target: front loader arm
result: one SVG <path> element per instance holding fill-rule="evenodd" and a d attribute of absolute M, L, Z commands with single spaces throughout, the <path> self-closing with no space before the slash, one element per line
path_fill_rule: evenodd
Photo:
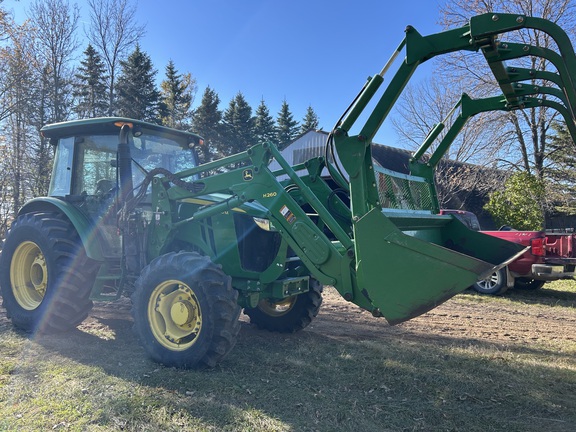
<path fill-rule="evenodd" d="M 576 58 L 569 38 L 558 26 L 545 20 L 517 15 L 497 14 L 485 14 L 471 19 L 469 24 L 460 28 L 424 37 L 411 27 L 406 28 L 406 37 L 384 68 L 364 86 L 355 102 L 336 125 L 329 137 L 329 142 L 334 148 L 349 179 L 358 284 L 368 291 L 375 304 L 382 308 L 393 302 L 403 303 L 402 296 L 374 288 L 377 278 L 382 275 L 381 262 L 374 256 L 379 253 L 375 243 L 380 242 L 382 251 L 394 244 L 403 246 L 396 254 L 411 248 L 413 252 L 426 250 L 427 245 L 419 244 L 409 246 L 413 239 L 395 232 L 388 220 L 395 221 L 395 225 L 416 238 L 431 239 L 436 235 L 451 237 L 456 228 L 440 228 L 439 218 L 430 218 L 427 225 L 425 216 L 410 215 L 408 209 L 401 215 L 383 207 L 383 202 L 391 202 L 382 190 L 385 180 L 387 192 L 401 186 L 390 186 L 389 182 L 401 184 L 400 180 L 390 180 L 386 173 L 376 172 L 372 161 L 371 142 L 416 69 L 422 63 L 439 55 L 462 50 L 483 53 L 502 92 L 500 96 L 475 100 L 466 96 L 459 102 L 461 113 L 428 163 L 416 165 L 445 125 L 434 130 L 413 159 L 412 174 L 422 176 L 429 185 L 429 197 L 433 201 L 426 211 L 436 213 L 439 209 L 433 179 L 433 170 L 469 118 L 481 112 L 499 110 L 506 111 L 542 106 L 548 106 L 560 112 L 565 119 L 572 137 L 576 140 L 576 128 L 574 119 Z M 516 44 L 503 44 L 498 39 L 500 34 L 518 30 L 524 28 L 531 28 L 551 34 L 558 46 L 560 54 L 548 49 Z M 407 54 L 356 135 L 349 134 L 384 81 L 384 75 L 403 48 Z M 536 71 L 508 67 L 504 62 L 526 56 L 544 57 L 555 67 L 556 71 Z M 443 292 L 447 298 L 457 290 L 446 287 L 444 293 L 440 284 L 430 290 L 430 303 L 425 303 L 424 296 L 413 298 L 413 305 L 422 301 L 422 311 L 435 301 L 441 301 Z M 413 208 L 411 203 L 419 199 L 408 192 L 402 192 L 403 196 L 394 201 L 397 208 Z M 457 259 L 449 254 L 434 264 L 440 266 L 447 262 L 455 263 Z M 534 79 L 546 79 L 553 87 L 532 85 Z M 418 279 L 411 280 L 398 278 L 395 283 L 418 284 Z M 392 322 L 395 311 L 389 309 L 383 314 Z M 473 265 L 469 263 L 462 267 L 474 272 Z M 439 251 L 434 249 L 429 252 L 439 258 Z M 500 249 L 505 245 L 493 245 L 487 248 Z M 446 241 L 439 240 L 436 244 L 449 245 Z M 485 240 L 476 238 L 477 245 Z M 412 182 L 408 178 L 403 184 Z"/>
<path fill-rule="evenodd" d="M 496 38 L 499 33 L 526 27 L 548 29 L 549 24 L 519 16 L 489 14 L 470 21 L 470 25 L 424 37 L 411 27 L 407 28 L 405 39 L 379 74 L 369 80 L 328 137 L 345 171 L 342 177 L 327 159 L 323 161 L 338 178 L 334 180 L 350 193 L 350 213 L 346 212 L 346 222 L 337 219 L 330 209 L 329 199 L 336 199 L 340 208 L 346 204 L 338 197 L 325 194 L 326 187 L 309 187 L 315 182 L 325 182 L 319 175 L 322 163 L 306 179 L 300 178 L 273 145 L 257 145 L 242 153 L 176 174 L 182 180 L 202 173 L 221 172 L 191 182 L 191 186 L 184 187 L 171 183 L 168 179 L 155 179 L 156 190 L 153 202 L 158 209 L 159 227 L 165 226 L 164 238 L 170 237 L 180 226 L 202 220 L 250 202 L 257 203 L 274 228 L 294 251 L 311 275 L 323 283 L 332 285 L 348 300 L 395 324 L 423 313 L 488 275 L 503 262 L 518 253 L 517 245 L 468 230 L 452 216 L 435 215 L 438 205 L 431 177 L 428 198 L 422 188 L 413 195 L 408 186 L 425 181 L 426 175 L 401 177 L 372 166 L 371 142 L 418 65 L 438 55 L 460 50 L 483 51 L 503 92 L 499 97 L 474 100 L 465 96 L 457 106 L 462 112 L 432 162 L 437 163 L 463 125 L 472 115 L 489 110 L 507 110 L 546 105 L 558 110 L 572 124 L 568 129 L 574 133 L 572 109 L 574 99 L 571 73 L 576 69 L 559 67 L 554 73 L 504 67 L 504 59 L 517 55 L 518 46 L 505 53 Z M 376 95 L 384 80 L 384 75 L 402 50 L 406 51 L 405 57 L 357 135 L 350 135 L 351 130 Z M 212 201 L 183 220 L 171 219 L 172 203 L 209 194 Z M 527 90 L 518 86 L 528 79 L 547 79 L 557 87 Z M 545 50 L 526 50 L 527 55 L 537 54 L 554 58 L 555 62 L 574 55 L 571 45 L 558 58 Z M 272 173 L 267 166 L 271 158 L 275 158 L 283 169 Z M 309 206 L 315 214 L 314 221 L 302 207 Z M 228 169 L 231 164 L 243 164 L 242 168 Z M 419 208 L 425 197 L 428 203 L 426 208 Z M 560 33 L 559 45 L 567 44 Z M 287 175 L 289 180 L 277 180 L 280 175 Z M 384 202 L 392 203 L 393 208 L 384 208 Z M 432 134 L 438 137 L 442 125 Z M 553 25 L 549 30 L 556 35 L 557 30 Z M 433 142 L 431 138 L 424 143 L 429 147 Z M 549 100 L 541 95 L 550 96 L 555 100 Z"/>
<path fill-rule="evenodd" d="M 374 182 L 371 167 L 370 144 L 412 75 L 420 64 L 436 56 L 457 51 L 482 51 L 503 93 L 504 106 L 490 105 L 480 111 L 522 109 L 527 107 L 524 102 L 526 94 L 549 94 L 559 99 L 562 105 L 552 105 L 561 110 L 573 138 L 576 142 L 574 108 L 576 104 L 576 57 L 570 40 L 564 31 L 554 23 L 538 18 L 512 14 L 497 14 L 489 13 L 474 17 L 463 27 L 423 37 L 412 27 L 406 28 L 406 36 L 384 68 L 364 86 L 356 102 L 337 124 L 331 135 L 338 155 L 351 180 L 352 194 L 355 194 L 353 214 L 359 217 L 378 205 L 372 186 Z M 500 34 L 515 31 L 524 28 L 539 30 L 552 36 L 558 46 L 559 54 L 550 49 L 523 44 L 500 43 L 497 38 Z M 405 58 L 373 109 L 358 135 L 349 136 L 349 132 L 376 93 L 384 80 L 384 75 L 403 48 L 406 52 Z M 555 72 L 506 67 L 504 61 L 535 55 L 550 61 L 556 68 Z M 537 79 L 547 80 L 558 87 L 552 88 L 532 85 L 530 90 L 524 89 L 531 83 L 519 84 Z M 472 116 L 464 112 L 464 117 Z"/>
<path fill-rule="evenodd" d="M 335 286 L 346 298 L 356 298 L 359 305 L 369 310 L 373 308 L 367 300 L 361 296 L 353 280 L 353 241 L 350 236 L 329 210 L 326 202 L 322 202 L 302 180 L 273 145 L 265 144 L 254 146 L 247 151 L 176 174 L 178 178 L 185 179 L 203 173 L 221 170 L 232 162 L 243 163 L 242 167 L 212 175 L 190 182 L 190 187 L 181 187 L 170 183 L 167 179 L 155 178 L 153 182 L 153 205 L 158 214 L 155 231 L 157 251 L 161 251 L 161 245 L 174 236 L 179 227 L 223 213 L 251 202 L 259 203 L 266 212 L 258 216 L 270 219 L 275 230 L 279 232 L 314 277 L 322 283 Z M 310 218 L 277 177 L 286 173 L 304 201 L 311 206 L 335 238 L 330 240 L 324 231 Z M 205 206 L 199 208 L 188 219 L 176 220 L 172 203 L 200 197 L 211 197 Z M 272 173 L 267 166 L 271 157 L 275 157 L 284 169 L 280 172 Z M 337 197 L 332 197 L 342 204 Z"/>

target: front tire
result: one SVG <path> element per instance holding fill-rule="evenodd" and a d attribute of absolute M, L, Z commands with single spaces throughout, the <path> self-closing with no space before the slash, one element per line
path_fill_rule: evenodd
<path fill-rule="evenodd" d="M 239 318 L 240 308 L 237 303 L 238 292 L 232 288 L 230 277 L 224 274 L 221 269 L 206 257 L 191 252 L 167 253 L 155 259 L 145 268 L 136 282 L 134 295 L 132 295 L 134 327 L 140 341 L 151 358 L 167 366 L 188 368 L 208 366 L 213 367 L 233 348 L 240 326 Z"/>
<path fill-rule="evenodd" d="M 284 333 L 292 333 L 303 329 L 308 326 L 317 315 L 322 303 L 322 296 L 323 286 L 317 281 L 311 278 L 309 291 L 304 293 L 286 298 L 277 302 L 267 299 L 261 300 L 255 308 L 245 308 L 244 313 L 249 316 L 251 323 L 262 329 Z"/>
<path fill-rule="evenodd" d="M 95 275 L 95 263 L 87 258 L 75 228 L 63 215 L 56 213 L 28 213 L 18 217 L 7 234 L 0 258 L 0 287 L 3 299 L 3 305 L 15 326 L 27 332 L 39 331 L 49 333 L 65 331 L 75 327 L 87 317 L 93 305 L 89 297 Z"/>
<path fill-rule="evenodd" d="M 473 289 L 482 294 L 498 295 L 502 295 L 506 292 L 508 288 L 507 283 L 507 273 L 505 268 L 500 269 L 487 278 L 481 281 L 476 282 L 472 287 Z"/>

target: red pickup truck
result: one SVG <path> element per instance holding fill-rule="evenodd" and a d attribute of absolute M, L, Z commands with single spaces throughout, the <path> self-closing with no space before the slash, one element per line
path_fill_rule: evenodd
<path fill-rule="evenodd" d="M 459 210 L 441 210 L 441 214 L 452 214 L 470 228 L 490 235 L 526 246 L 526 251 L 519 257 L 486 279 L 475 284 L 472 288 L 481 293 L 497 295 L 503 294 L 510 287 L 522 289 L 537 289 L 542 287 L 546 281 L 574 278 L 576 266 L 576 233 L 556 233 L 541 231 L 518 231 L 505 227 L 497 231 L 485 231 L 481 229 L 476 215 L 470 212 Z"/>

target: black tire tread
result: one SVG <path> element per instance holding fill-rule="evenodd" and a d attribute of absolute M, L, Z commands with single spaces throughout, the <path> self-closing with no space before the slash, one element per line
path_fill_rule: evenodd
<path fill-rule="evenodd" d="M 0 259 L 0 282 L 4 306 L 16 327 L 29 332 L 40 332 L 51 333 L 68 331 L 82 322 L 91 311 L 93 304 L 89 297 L 96 270 L 95 262 L 87 258 L 77 233 L 73 226 L 64 215 L 57 213 L 27 213 L 18 217 L 7 234 Z M 10 279 L 11 255 L 7 256 L 21 243 L 12 244 L 11 234 L 23 230 L 38 231 L 48 245 L 48 250 L 43 250 L 45 257 L 49 254 L 54 257 L 55 268 L 51 273 L 45 299 L 33 313 L 23 310 L 14 299 Z M 33 241 L 42 243 L 42 239 L 29 238 Z"/>
<path fill-rule="evenodd" d="M 546 281 L 539 280 L 527 278 L 515 278 L 514 288 L 516 289 L 528 291 L 533 290 L 537 290 L 543 287 Z"/>
<path fill-rule="evenodd" d="M 213 367 L 223 359 L 234 347 L 240 327 L 239 315 L 241 310 L 237 303 L 238 292 L 232 288 L 231 278 L 223 273 L 220 266 L 215 264 L 207 257 L 194 252 L 171 252 L 154 259 L 142 272 L 136 283 L 134 292 L 132 296 L 132 314 L 134 321 L 134 329 L 138 338 L 152 359 L 165 365 L 186 368 L 192 368 Z M 154 279 L 157 273 L 167 274 L 171 271 L 179 275 L 182 281 L 188 283 L 185 274 L 194 275 L 194 280 L 198 283 L 192 288 L 195 292 L 200 291 L 205 294 L 209 303 L 203 313 L 203 320 L 210 320 L 213 324 L 213 332 L 206 344 L 202 346 L 195 344 L 185 352 L 172 352 L 162 346 L 157 342 L 149 331 L 145 312 L 148 300 L 147 291 L 148 281 Z"/>
<path fill-rule="evenodd" d="M 311 278 L 309 291 L 296 296 L 296 304 L 287 312 L 283 315 L 279 316 L 272 316 L 263 311 L 259 307 L 253 308 L 245 308 L 244 313 L 250 318 L 250 322 L 259 328 L 265 330 L 282 333 L 293 333 L 302 330 L 308 326 L 318 314 L 322 303 L 322 296 L 323 286 L 315 280 Z"/>

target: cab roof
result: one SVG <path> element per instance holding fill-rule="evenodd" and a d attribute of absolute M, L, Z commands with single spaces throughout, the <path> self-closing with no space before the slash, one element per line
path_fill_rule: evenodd
<path fill-rule="evenodd" d="M 189 132 L 174 129 L 138 120 L 121 117 L 99 117 L 87 119 L 69 121 L 51 124 L 45 126 L 40 130 L 43 136 L 52 140 L 79 135 L 94 134 L 98 135 L 117 134 L 120 132 L 120 127 L 124 124 L 130 124 L 132 129 L 138 129 L 144 132 L 156 135 L 163 135 L 170 136 L 177 140 L 185 140 L 189 142 L 199 143 L 202 139 L 199 135 Z"/>

